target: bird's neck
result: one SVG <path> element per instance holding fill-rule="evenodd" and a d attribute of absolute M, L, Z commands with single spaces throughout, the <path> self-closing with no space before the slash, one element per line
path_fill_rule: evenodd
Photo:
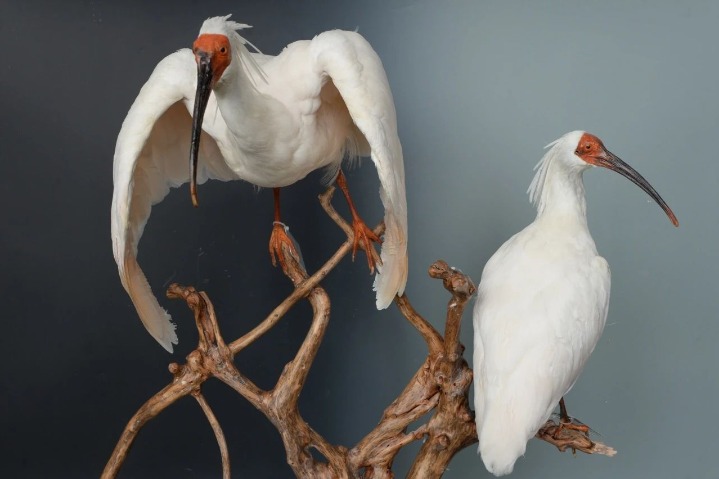
<path fill-rule="evenodd" d="M 537 221 L 559 221 L 565 223 L 569 222 L 585 228 L 587 223 L 586 216 L 586 206 L 585 193 L 582 176 L 583 169 L 567 166 L 555 161 L 549 167 L 538 205 Z"/>
<path fill-rule="evenodd" d="M 251 76 L 236 57 L 227 68 L 231 70 L 227 77 L 220 83 L 214 89 L 220 111 L 227 126 L 241 145 L 246 142 L 250 144 L 265 136 L 266 132 L 258 131 L 258 126 L 265 125 L 264 129 L 268 130 L 266 120 L 270 115 L 271 102 L 257 89 L 256 83 L 262 81 L 259 72 L 254 72 L 255 76 Z M 249 51 L 241 54 L 249 56 Z"/>

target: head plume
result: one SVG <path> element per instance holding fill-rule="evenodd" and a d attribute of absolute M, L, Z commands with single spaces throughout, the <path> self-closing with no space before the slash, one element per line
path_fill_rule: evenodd
<path fill-rule="evenodd" d="M 200 35 L 205 34 L 218 34 L 225 35 L 230 41 L 235 56 L 240 62 L 245 71 L 249 76 L 252 82 L 256 84 L 258 78 L 266 82 L 266 76 L 262 69 L 255 59 L 251 56 L 247 46 L 251 47 L 256 53 L 261 53 L 257 47 L 239 34 L 237 31 L 253 27 L 249 25 L 229 20 L 231 14 L 228 15 L 208 18 L 203 23 L 200 30 Z"/>
<path fill-rule="evenodd" d="M 548 170 L 551 165 L 563 150 L 563 147 L 568 143 L 573 145 L 572 148 L 576 145 L 585 131 L 578 130 L 567 133 L 558 139 L 545 146 L 545 149 L 549 149 L 534 168 L 536 172 L 534 177 L 527 191 L 531 201 L 539 210 L 541 207 L 541 202 L 542 194 L 546 180 Z"/>

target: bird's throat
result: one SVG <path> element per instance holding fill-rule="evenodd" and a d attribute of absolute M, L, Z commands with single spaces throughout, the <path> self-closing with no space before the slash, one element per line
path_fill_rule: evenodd
<path fill-rule="evenodd" d="M 586 225 L 586 202 L 582 174 L 582 170 L 574 169 L 570 171 L 559 171 L 564 167 L 555 161 L 549 168 L 538 206 L 538 219 L 568 221 Z"/>

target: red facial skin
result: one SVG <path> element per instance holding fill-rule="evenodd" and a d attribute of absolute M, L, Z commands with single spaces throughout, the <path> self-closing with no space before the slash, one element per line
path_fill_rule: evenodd
<path fill-rule="evenodd" d="M 220 34 L 201 34 L 195 41 L 193 45 L 193 51 L 196 61 L 199 61 L 199 57 L 203 55 L 209 55 L 211 60 L 211 64 L 213 83 L 217 81 L 222 75 L 224 71 L 230 63 L 231 57 L 231 46 L 228 37 Z"/>
<path fill-rule="evenodd" d="M 597 166 L 603 166 L 598 159 L 606 156 L 606 150 L 601 140 L 597 137 L 589 133 L 585 132 L 582 136 L 574 153 L 587 163 Z"/>

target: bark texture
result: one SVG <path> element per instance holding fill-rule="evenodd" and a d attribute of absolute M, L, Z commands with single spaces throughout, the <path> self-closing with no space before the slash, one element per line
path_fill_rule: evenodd
<path fill-rule="evenodd" d="M 353 247 L 353 229 L 337 213 L 330 203 L 335 187 L 330 187 L 319 199 L 327 213 L 346 234 L 348 238 L 321 268 L 310 277 L 289 247 L 283 247 L 285 273 L 295 286 L 294 291 L 251 331 L 228 344 L 224 341 L 212 304 L 207 295 L 190 286 L 169 285 L 167 297 L 184 300 L 193 312 L 199 335 L 198 346 L 186 358 L 186 364 L 170 363 L 171 382 L 142 405 L 127 424 L 101 476 L 105 479 L 115 478 L 137 435 L 145 424 L 182 397 L 191 396 L 197 401 L 213 429 L 220 451 L 224 479 L 230 478 L 230 458 L 223 431 L 201 391 L 203 383 L 211 378 L 217 378 L 232 388 L 266 416 L 280 433 L 286 452 L 288 463 L 298 478 L 357 478 L 378 479 L 393 478 L 392 464 L 401 448 L 414 441 L 424 441 L 409 473 L 409 478 L 440 478 L 457 451 L 477 442 L 473 411 L 469 408 L 468 394 L 472 379 L 472 371 L 463 357 L 464 347 L 459 341 L 461 319 L 467 302 L 476 291 L 470 278 L 442 261 L 435 262 L 429 269 L 430 276 L 440 280 L 451 295 L 447 308 L 444 335 L 439 332 L 413 308 L 407 296 L 396 297 L 395 301 L 402 313 L 427 343 L 428 356 L 401 393 L 387 408 L 376 426 L 353 447 L 331 444 L 313 429 L 301 416 L 297 403 L 330 319 L 330 299 L 320 283 Z M 274 387 L 269 390 L 261 389 L 239 371 L 234 362 L 235 355 L 259 339 L 282 319 L 287 312 L 301 299 L 307 299 L 312 306 L 313 318 L 309 331 L 294 357 L 284 368 Z M 549 421 L 536 436 L 560 448 L 612 455 L 615 450 L 591 441 L 584 433 L 562 427 Z M 428 420 L 410 432 L 409 426 L 427 414 Z M 322 454 L 325 460 L 315 460 L 311 448 Z M 381 224 L 372 230 L 380 237 L 385 227 Z"/>

